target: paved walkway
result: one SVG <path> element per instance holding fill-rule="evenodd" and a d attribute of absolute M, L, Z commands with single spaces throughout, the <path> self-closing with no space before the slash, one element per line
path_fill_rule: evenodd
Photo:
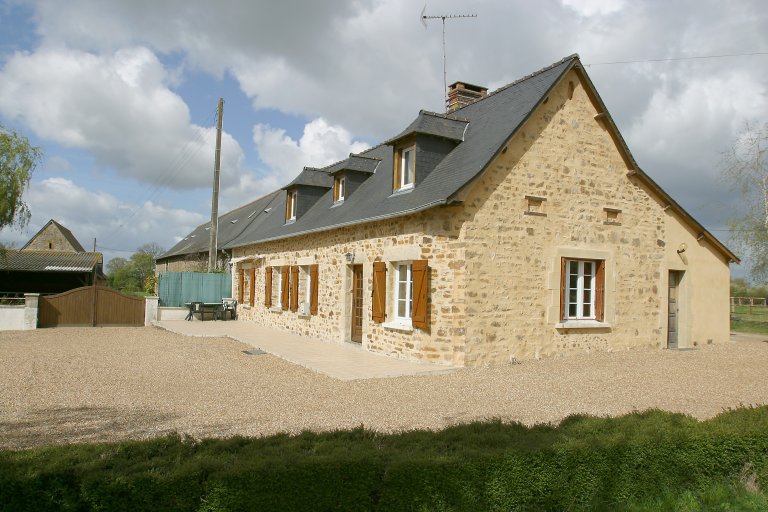
<path fill-rule="evenodd" d="M 738 342 L 768 342 L 768 334 L 742 333 L 735 332 L 731 332 L 731 341 Z"/>
<path fill-rule="evenodd" d="M 358 345 L 350 343 L 333 343 L 305 337 L 243 321 L 196 321 L 170 320 L 154 322 L 155 326 L 187 336 L 212 337 L 226 337 L 237 340 L 293 363 L 340 380 L 351 380 L 394 377 L 409 375 L 433 374 L 452 372 L 452 367 L 400 360 L 365 351 Z"/>

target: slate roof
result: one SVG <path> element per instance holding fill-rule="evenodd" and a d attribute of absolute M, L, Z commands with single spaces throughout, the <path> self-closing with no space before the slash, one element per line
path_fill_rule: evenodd
<path fill-rule="evenodd" d="M 424 134 L 439 137 L 458 142 L 463 140 L 465 131 L 469 122 L 464 119 L 459 119 L 446 115 L 422 110 L 417 118 L 400 134 L 385 142 L 385 144 L 390 144 L 413 134 Z"/>
<path fill-rule="evenodd" d="M 271 214 L 276 212 L 275 208 L 278 198 L 283 198 L 278 214 L 283 218 L 285 209 L 284 190 L 277 190 L 243 206 L 239 207 L 220 216 L 217 235 L 219 248 L 240 236 L 247 227 L 258 227 Z M 187 235 L 158 259 L 182 255 L 204 252 L 208 252 L 210 234 L 209 229 L 210 222 L 206 222 Z"/>
<path fill-rule="evenodd" d="M 65 238 L 70 244 L 76 252 L 85 252 L 84 248 L 74 236 L 69 229 L 52 219 L 51 219 L 20 249 L 23 250 L 31 244 L 48 226 L 52 224 L 57 227 Z"/>
<path fill-rule="evenodd" d="M 327 172 L 314 168 L 308 167 L 304 167 L 301 173 L 291 182 L 282 188 L 284 190 L 298 185 L 311 186 L 326 188 L 331 188 L 333 185 L 333 180 Z"/>
<path fill-rule="evenodd" d="M 81 252 L 77 253 L 53 251 L 15 250 L 7 250 L 4 255 L 0 255 L 0 271 L 60 272 L 92 272 L 95 266 L 102 262 L 102 254 L 98 252 Z"/>
<path fill-rule="evenodd" d="M 322 170 L 332 175 L 342 171 L 348 170 L 366 173 L 374 173 L 382 159 L 352 154 L 350 156 L 346 159 L 331 165 Z"/>
<path fill-rule="evenodd" d="M 382 144 L 321 169 L 305 168 L 291 184 L 250 204 L 223 215 L 219 224 L 220 233 L 228 218 L 243 210 L 262 210 L 259 215 L 243 221 L 236 229 L 219 236 L 219 249 L 227 249 L 409 214 L 456 201 L 458 194 L 484 170 L 565 74 L 575 68 L 591 83 L 581 67 L 578 55 L 574 54 L 503 87 L 475 102 L 446 115 L 422 111 L 404 131 Z M 403 192 L 392 193 L 393 142 L 412 133 L 421 133 L 459 142 L 416 187 Z M 343 203 L 332 208 L 332 174 L 365 159 L 376 159 L 375 170 Z M 285 223 L 286 194 L 284 190 L 295 184 L 327 183 L 328 191 L 306 212 L 289 225 Z M 181 243 L 205 230 L 207 223 L 200 226 L 186 238 L 158 259 L 176 255 L 207 251 L 208 237 L 201 243 Z M 639 176 L 664 197 L 669 198 L 636 164 L 613 122 L 607 115 L 619 141 Z M 710 239 L 733 260 L 739 262 L 736 257 L 676 203 L 672 202 L 675 209 Z"/>

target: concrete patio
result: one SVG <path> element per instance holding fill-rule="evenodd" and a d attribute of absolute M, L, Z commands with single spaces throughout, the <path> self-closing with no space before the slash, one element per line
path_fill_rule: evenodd
<path fill-rule="evenodd" d="M 154 326 L 183 335 L 201 337 L 227 337 L 244 343 L 290 362 L 331 377 L 346 381 L 353 380 L 447 373 L 453 371 L 451 367 L 401 360 L 365 351 L 359 345 L 351 343 L 335 343 L 309 338 L 243 321 L 196 321 L 168 320 L 153 322 Z"/>

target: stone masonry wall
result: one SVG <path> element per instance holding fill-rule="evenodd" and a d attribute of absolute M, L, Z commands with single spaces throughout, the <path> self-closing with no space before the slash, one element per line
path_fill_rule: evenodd
<path fill-rule="evenodd" d="M 252 262 L 241 262 L 233 272 L 233 296 L 238 296 L 237 269 L 245 267 L 244 298 L 248 303 L 250 265 L 256 268 L 255 303 L 239 307 L 239 318 L 325 341 L 342 342 L 350 340 L 351 312 L 352 266 L 347 263 L 346 254 L 354 254 L 354 264 L 362 264 L 364 278 L 363 301 L 363 336 L 362 345 L 364 349 L 404 359 L 423 360 L 443 364 L 464 365 L 463 320 L 464 246 L 456 241 L 458 233 L 450 231 L 450 218 L 456 214 L 456 208 L 435 208 L 427 213 L 355 226 L 234 249 L 234 259 L 250 255 L 261 256 Z M 401 261 L 426 258 L 430 264 L 429 329 L 408 331 L 373 322 L 371 316 L 372 267 L 374 261 Z M 273 275 L 272 308 L 265 308 L 265 266 L 308 265 L 319 264 L 318 315 L 304 316 L 280 309 L 277 275 Z M 393 286 L 394 273 L 391 267 L 388 272 L 387 300 L 388 318 L 392 318 Z M 300 279 L 300 303 L 305 295 L 304 280 Z"/>
<path fill-rule="evenodd" d="M 76 252 L 68 240 L 56 226 L 52 224 L 50 224 L 40 233 L 31 242 L 24 250 L 47 251 Z"/>
<path fill-rule="evenodd" d="M 572 71 L 558 86 L 466 196 L 464 213 L 455 222 L 461 224 L 461 240 L 467 243 L 467 365 L 494 364 L 570 351 L 608 350 L 636 346 L 659 346 L 662 338 L 661 319 L 660 270 L 663 257 L 664 221 L 661 205 L 626 175 L 628 170 L 608 132 L 604 128 L 576 73 Z M 606 321 L 612 327 L 595 329 L 556 329 L 559 319 L 560 257 L 599 254 L 606 259 Z M 541 212 L 526 214 L 526 195 L 543 198 Z M 608 221 L 605 208 L 621 210 L 616 220 Z"/>

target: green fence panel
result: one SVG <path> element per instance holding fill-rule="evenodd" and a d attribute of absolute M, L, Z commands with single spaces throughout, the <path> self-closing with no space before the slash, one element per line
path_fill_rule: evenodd
<path fill-rule="evenodd" d="M 197 301 L 204 302 L 219 302 L 224 298 L 231 297 L 232 290 L 231 275 L 227 273 L 172 272 L 165 272 L 160 274 L 158 287 L 161 306 L 176 307 L 182 306 L 186 303 Z"/>

